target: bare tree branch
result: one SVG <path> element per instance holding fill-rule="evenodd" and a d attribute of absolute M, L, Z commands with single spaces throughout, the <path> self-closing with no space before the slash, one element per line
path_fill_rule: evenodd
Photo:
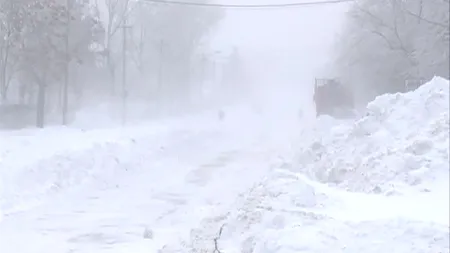
<path fill-rule="evenodd" d="M 442 23 L 436 21 L 430 20 L 424 17 L 423 16 L 420 12 L 419 14 L 412 12 L 412 11 L 405 8 L 406 9 L 404 9 L 406 13 L 419 19 L 431 25 L 440 26 L 438 27 L 449 29 L 448 24 Z"/>

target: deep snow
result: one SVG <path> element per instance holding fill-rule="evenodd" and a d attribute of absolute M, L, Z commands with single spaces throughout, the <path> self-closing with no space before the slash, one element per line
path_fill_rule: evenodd
<path fill-rule="evenodd" d="M 440 78 L 436 78 L 414 92 L 381 96 L 368 105 L 366 115 L 356 120 L 339 121 L 324 117 L 316 121 L 314 126 L 300 122 L 297 115 L 238 108 L 226 108 L 225 122 L 218 121 L 216 112 L 117 129 L 90 130 L 84 131 L 60 128 L 37 131 L 0 132 L 0 208 L 5 213 L 0 228 L 0 252 L 34 253 L 87 252 L 208 252 L 235 253 L 344 252 L 348 253 L 373 252 L 449 252 L 449 82 Z"/>
<path fill-rule="evenodd" d="M 440 78 L 435 78 L 417 91 L 404 94 L 389 94 L 381 96 L 368 105 L 366 115 L 356 120 L 340 121 L 325 117 L 318 120 L 315 129 L 304 129 L 300 140 L 306 143 L 295 160 L 286 160 L 269 173 L 264 179 L 238 198 L 225 212 L 216 212 L 205 218 L 191 233 L 185 241 L 175 243 L 162 252 L 213 252 L 216 248 L 223 252 L 281 253 L 296 252 L 344 252 L 349 253 L 370 252 L 397 252 L 401 253 L 420 252 L 449 252 L 449 246 L 449 114 L 449 82 Z"/>
<path fill-rule="evenodd" d="M 382 95 L 378 97 L 368 105 L 364 116 L 355 121 L 345 122 L 336 122 L 329 118 L 317 123 L 322 126 L 331 123 L 335 126 L 330 129 L 318 128 L 316 133 L 312 134 L 315 138 L 312 145 L 304 149 L 300 159 L 306 166 L 309 175 L 322 182 L 336 185 L 341 188 L 353 191 L 391 195 L 405 194 L 405 191 L 428 192 L 437 187 L 447 187 L 449 183 L 444 181 L 445 185 L 440 185 L 442 178 L 448 179 L 449 163 L 449 82 L 436 76 L 432 81 L 413 92 Z"/>

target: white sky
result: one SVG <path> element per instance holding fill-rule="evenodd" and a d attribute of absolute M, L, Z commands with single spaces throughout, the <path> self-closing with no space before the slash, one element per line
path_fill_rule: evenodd
<path fill-rule="evenodd" d="M 226 9 L 226 15 L 214 35 L 211 46 L 214 51 L 223 51 L 228 52 L 232 46 L 237 46 L 246 66 L 250 66 L 248 71 L 252 77 L 251 84 L 261 86 L 265 85 L 272 86 L 290 86 L 286 93 L 297 94 L 304 93 L 307 98 L 311 95 L 313 82 L 315 77 L 327 77 L 325 70 L 327 62 L 330 58 L 331 48 L 342 26 L 343 17 L 349 3 L 271 9 Z M 215 0 L 216 3 L 231 4 L 267 4 L 297 2 L 305 1 L 309 2 L 314 0 L 248 0 L 244 1 L 232 0 Z M 105 0 L 99 0 L 100 4 Z M 184 0 L 187 2 L 196 0 Z"/>
<path fill-rule="evenodd" d="M 293 7 L 282 9 L 249 10 L 235 9 L 229 9 L 216 35 L 214 42 L 214 47 L 219 48 L 226 48 L 232 45 L 236 45 L 244 52 L 258 56 L 263 57 L 263 55 L 272 55 L 284 58 L 288 57 L 302 65 L 319 65 L 315 63 L 323 61 L 329 53 L 328 51 L 335 40 L 336 35 L 339 31 L 342 23 L 342 18 L 348 4 L 334 4 L 330 5 L 324 5 L 300 7 Z M 262 3 L 275 3 L 281 1 L 257 1 L 253 0 L 244 2 L 249 4 Z M 232 3 L 230 0 L 225 2 Z"/>
<path fill-rule="evenodd" d="M 305 93 L 306 98 L 311 95 L 314 78 L 325 74 L 323 71 L 330 56 L 332 46 L 341 28 L 344 14 L 349 4 L 337 4 L 287 8 L 283 9 L 250 10 L 234 9 L 229 9 L 213 41 L 213 47 L 218 49 L 225 48 L 235 45 L 239 48 L 241 54 L 248 66 L 252 67 L 253 82 L 260 86 L 267 85 L 271 87 L 289 86 L 287 93 L 296 94 Z M 249 0 L 244 2 L 247 4 L 286 3 L 293 0 L 273 1 Z M 237 2 L 223 0 L 219 3 L 233 4 Z M 301 1 L 312 1 L 310 0 L 297 0 Z M 241 0 L 240 5 L 245 3 Z"/>
<path fill-rule="evenodd" d="M 214 37 L 212 48 L 227 51 L 232 45 L 236 45 L 247 60 L 251 59 L 259 63 L 264 62 L 272 62 L 288 70 L 292 65 L 302 66 L 302 72 L 306 71 L 311 72 L 311 67 L 318 68 L 323 65 L 329 54 L 330 47 L 334 41 L 336 33 L 340 30 L 343 13 L 348 5 L 347 3 L 337 4 L 269 9 L 228 9 L 225 16 Z M 267 4 L 297 2 L 305 1 L 309 2 L 318 0 L 248 0 L 244 1 L 234 0 L 215 0 L 216 3 L 233 4 Z M 103 19 L 105 19 L 104 0 L 99 0 Z M 295 72 L 300 71 L 295 67 Z M 184 0 L 187 2 L 196 0 Z"/>

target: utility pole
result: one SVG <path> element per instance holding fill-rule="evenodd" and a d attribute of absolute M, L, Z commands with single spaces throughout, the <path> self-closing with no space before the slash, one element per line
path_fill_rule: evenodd
<path fill-rule="evenodd" d="M 127 41 L 127 29 L 131 28 L 131 26 L 128 26 L 126 20 L 125 20 L 123 25 L 121 26 L 123 35 L 122 62 L 122 72 L 123 70 L 122 77 L 122 126 L 126 125 L 127 117 L 127 101 L 128 93 L 126 80 L 127 78 L 127 73 L 126 71 L 127 67 L 126 65 L 127 61 L 126 57 Z"/>

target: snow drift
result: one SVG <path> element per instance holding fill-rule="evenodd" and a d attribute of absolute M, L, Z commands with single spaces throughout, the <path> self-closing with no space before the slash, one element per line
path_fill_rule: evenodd
<path fill-rule="evenodd" d="M 192 115 L 179 119 L 172 119 L 162 120 L 121 128 L 108 128 L 93 130 L 85 130 L 62 127 L 52 127 L 40 130 L 30 129 L 0 132 L 0 210 L 7 214 L 25 210 L 38 205 L 53 194 L 79 186 L 94 180 L 96 184 L 107 186 L 111 180 L 131 171 L 140 169 L 143 160 L 158 155 L 162 146 L 167 145 L 172 138 L 167 138 L 173 135 L 183 138 L 183 132 L 187 128 L 200 129 L 209 125 L 202 126 L 201 120 L 205 118 L 215 118 L 215 114 L 210 112 L 197 115 Z"/>
<path fill-rule="evenodd" d="M 143 134 L 144 129 L 133 129 L 137 131 L 132 135 L 129 131 L 117 129 L 107 129 L 100 131 L 86 131 L 64 128 L 51 128 L 43 130 L 24 130 L 13 132 L 5 132 L 1 135 L 0 158 L 0 208 L 6 213 L 11 213 L 29 208 L 37 204 L 50 195 L 65 189 L 83 184 L 87 180 L 96 178 L 101 179 L 99 183 L 108 181 L 109 177 L 116 175 L 131 165 L 131 154 L 136 151 L 134 147 L 135 138 Z M 146 131 L 147 137 L 164 131 L 148 127 Z"/>
<path fill-rule="evenodd" d="M 351 191 L 368 192 L 384 194 L 400 194 L 413 188 L 418 191 L 427 192 L 440 185 L 436 185 L 436 180 L 440 178 L 448 178 L 449 170 L 449 81 L 436 76 L 434 79 L 414 91 L 406 93 L 388 94 L 380 96 L 367 105 L 365 116 L 353 122 L 334 121 L 330 118 L 319 118 L 318 123 L 322 127 L 316 129 L 315 139 L 311 145 L 303 151 L 300 160 L 310 176 L 322 182 L 333 184 Z M 322 125 L 337 124 L 329 128 Z"/>
<path fill-rule="evenodd" d="M 422 252 L 448 252 L 449 246 L 449 180 L 449 81 L 437 77 L 415 91 L 403 94 L 388 94 L 380 96 L 368 105 L 366 115 L 356 120 L 338 120 L 328 117 L 318 119 L 315 129 L 305 130 L 302 140 L 307 143 L 295 161 L 286 161 L 250 190 L 241 196 L 229 209 L 222 212 L 212 213 L 193 229 L 188 240 L 174 243 L 174 249 L 161 252 L 209 252 L 218 251 L 231 253 L 244 252 L 248 253 L 339 252 L 351 253 L 362 252 L 372 253 L 392 251 L 401 253 Z M 181 250 L 179 245 L 185 245 Z"/>
<path fill-rule="evenodd" d="M 197 153 L 221 146 L 214 154 L 220 154 L 224 151 L 246 150 L 235 153 L 246 159 L 239 159 L 234 163 L 225 163 L 222 156 L 212 155 L 212 164 L 220 163 L 210 184 L 203 184 L 203 179 L 189 176 L 189 169 L 198 170 L 198 166 L 187 168 L 176 182 L 177 189 L 193 198 L 185 208 L 176 207 L 175 212 L 160 211 L 169 216 L 162 222 L 152 222 L 153 240 L 146 239 L 143 252 L 153 251 L 163 253 L 186 252 L 268 253 L 315 252 L 374 253 L 392 251 L 400 253 L 448 252 L 449 246 L 449 189 L 449 132 L 449 82 L 440 78 L 434 79 L 411 93 L 382 95 L 368 105 L 365 116 L 353 121 L 345 120 L 338 121 L 328 117 L 320 118 L 314 131 L 305 130 L 302 140 L 305 145 L 299 158 L 291 158 L 288 142 L 299 136 L 273 130 L 280 129 L 278 124 L 264 126 L 261 132 L 254 133 L 258 121 L 250 125 L 242 124 L 249 113 L 232 113 L 220 124 L 221 136 L 228 141 L 218 143 L 216 138 L 207 141 L 210 135 L 192 136 L 185 144 Z M 149 154 L 158 155 L 157 149 L 166 141 L 161 129 L 154 132 L 158 139 L 152 138 L 148 130 L 129 129 L 129 134 L 120 133 L 113 139 L 122 141 L 116 146 L 105 138 L 91 148 L 87 145 L 78 153 L 68 149 L 58 160 L 53 151 L 48 151 L 48 162 L 41 163 L 36 161 L 19 165 L 11 163 L 22 153 L 4 155 L 0 163 L 0 179 L 4 180 L 7 192 L 0 194 L 1 204 L 9 208 L 8 201 L 16 205 L 22 197 L 29 199 L 46 193 L 57 182 L 60 186 L 76 184 L 82 179 L 96 177 L 105 180 L 110 175 L 120 179 L 123 169 L 142 167 L 142 160 L 150 160 Z M 137 187 L 139 194 L 132 206 L 139 207 L 150 189 Z M 211 131 L 212 126 L 201 122 L 191 128 L 193 133 Z M 183 134 L 173 136 L 175 128 L 165 131 L 174 142 L 171 146 L 177 148 L 177 139 L 183 138 Z M 266 167 L 264 180 L 253 178 Z M 135 173 L 145 184 L 151 176 Z M 186 187 L 186 177 L 188 182 L 201 183 L 195 188 Z M 170 193 L 175 187 L 169 184 L 160 186 Z M 205 172 L 211 173 L 212 166 L 207 162 Z M 149 212 L 135 218 L 147 220 Z M 204 154 L 199 154 L 200 164 L 206 159 Z M 122 199 L 129 199 L 127 192 L 122 192 Z M 200 141 L 199 147 L 194 148 L 190 145 Z M 204 193 L 196 192 L 191 189 L 205 189 Z M 16 192 L 20 194 L 19 199 L 11 197 Z M 28 179 L 26 183 L 16 184 L 22 179 Z M 129 251 L 131 246 L 127 244 L 123 251 Z M 180 128 L 186 130 L 185 119 Z M 26 193 L 19 188 L 29 186 Z M 245 139 L 250 132 L 254 138 Z M 175 155 L 166 157 L 172 161 Z M 216 182 L 225 182 L 218 187 Z M 152 197 L 147 204 L 156 200 Z M 164 234 L 163 228 L 170 228 Z M 40 168 L 35 173 L 32 168 Z M 184 149 L 177 154 L 186 153 Z M 54 162 L 61 161 L 62 166 Z"/>

